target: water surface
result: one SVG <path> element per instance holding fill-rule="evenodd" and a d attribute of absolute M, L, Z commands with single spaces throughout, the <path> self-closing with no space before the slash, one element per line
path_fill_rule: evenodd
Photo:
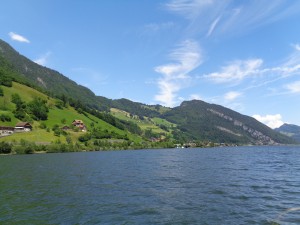
<path fill-rule="evenodd" d="M 300 207 L 300 147 L 233 147 L 235 148 L 179 149 L 97 152 L 0 156 L 0 224 L 272 224 L 272 220 L 281 224 L 300 224 L 300 212 L 296 209 Z"/>

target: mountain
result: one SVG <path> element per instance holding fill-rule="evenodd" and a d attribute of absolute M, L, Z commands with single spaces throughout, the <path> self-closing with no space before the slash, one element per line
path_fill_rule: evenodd
<path fill-rule="evenodd" d="M 69 98 L 77 99 L 95 108 L 100 108 L 100 106 L 97 102 L 97 98 L 93 92 L 89 89 L 76 83 L 60 73 L 56 71 L 40 65 L 30 60 L 24 56 L 20 54 L 15 50 L 8 44 L 0 39 L 0 56 L 6 59 L 8 63 L 12 65 L 17 73 L 25 80 L 29 81 L 33 85 L 37 86 L 46 91 L 51 95 L 60 96 L 65 96 Z"/>
<path fill-rule="evenodd" d="M 286 124 L 286 123 L 284 124 L 278 128 L 273 129 L 292 138 L 298 142 L 299 144 L 300 142 L 300 126 L 295 125 L 291 124 Z"/>
<path fill-rule="evenodd" d="M 76 83 L 57 71 L 44 67 L 33 62 L 13 49 L 10 45 L 0 39 L 0 85 L 11 86 L 13 81 L 35 89 L 50 97 L 59 99 L 63 102 L 64 106 L 69 105 L 80 113 L 90 113 L 105 121 L 113 126 L 130 133 L 138 134 L 146 140 L 153 140 L 162 142 L 169 141 L 185 143 L 190 142 L 209 142 L 243 144 L 284 144 L 295 143 L 292 139 L 269 128 L 251 117 L 243 115 L 222 106 L 195 100 L 183 102 L 180 106 L 174 108 L 170 108 L 159 105 L 148 105 L 124 99 L 113 100 L 102 96 L 96 96 L 91 90 Z"/>
<path fill-rule="evenodd" d="M 67 104 L 65 106 L 61 100 L 51 97 L 31 87 L 15 82 L 8 83 L 3 84 L 2 79 L 0 79 L 0 154 L 12 152 L 17 153 L 32 153 L 37 151 L 50 152 L 59 152 L 72 151 L 91 150 L 139 148 L 147 147 L 148 141 L 144 138 L 136 124 L 120 120 L 108 114 L 92 111 L 86 111 L 77 109 Z M 29 122 L 32 128 L 31 132 L 14 132 L 14 127 L 19 123 L 24 121 Z M 78 121 L 78 124 L 74 124 L 74 121 Z M 2 73 L 0 78 L 4 78 Z"/>
<path fill-rule="evenodd" d="M 219 105 L 211 104 L 198 100 L 184 101 L 180 106 L 174 108 L 163 115 L 163 118 L 171 122 L 178 124 L 178 128 L 184 133 L 187 138 L 205 140 L 222 143 L 222 142 L 237 143 L 243 143 L 260 144 L 271 145 L 281 143 L 292 143 L 292 141 L 287 137 L 277 132 L 275 132 L 270 128 L 251 117 L 243 115 L 234 111 Z"/>

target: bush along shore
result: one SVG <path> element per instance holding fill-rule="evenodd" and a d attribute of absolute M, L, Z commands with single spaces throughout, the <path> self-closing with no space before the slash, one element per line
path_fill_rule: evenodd
<path fill-rule="evenodd" d="M 82 142 L 71 143 L 62 143 L 61 141 L 57 141 L 53 143 L 39 144 L 21 139 L 21 142 L 12 141 L 14 142 L 6 142 L 4 141 L 0 142 L 0 155 L 28 154 L 45 153 L 59 153 L 78 152 L 101 151 L 126 150 L 151 149 L 183 148 L 181 149 L 190 148 L 201 148 L 222 147 L 229 146 L 233 147 L 238 145 L 232 144 L 218 143 L 214 143 L 206 141 L 194 143 L 184 143 L 174 144 L 174 142 L 149 142 L 135 143 L 130 141 L 114 140 L 104 139 L 106 140 L 96 140 L 88 142 L 80 143 Z"/>
<path fill-rule="evenodd" d="M 173 148 L 175 144 L 171 143 L 166 143 L 168 142 L 158 144 L 156 143 L 143 143 L 123 142 L 125 141 L 119 142 L 116 141 L 112 142 L 108 140 L 99 140 L 92 143 L 82 143 L 78 142 L 74 143 L 62 143 L 58 141 L 54 143 L 44 144 L 37 144 L 34 142 L 30 142 L 22 139 L 20 142 L 3 142 L 5 141 L 0 142 L 0 154 L 23 154 L 46 153 L 56 153 L 75 152 L 96 151 L 119 150 L 133 150 L 137 149 L 158 148 Z"/>

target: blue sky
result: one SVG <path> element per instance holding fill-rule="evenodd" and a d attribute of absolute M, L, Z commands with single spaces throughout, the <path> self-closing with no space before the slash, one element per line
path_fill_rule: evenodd
<path fill-rule="evenodd" d="M 184 100 L 198 99 L 225 106 L 244 114 L 252 116 L 273 128 L 280 126 L 283 122 L 300 125 L 300 1 L 286 0 L 246 0 L 242 1 L 224 0 L 105 0 L 101 1 L 93 0 L 42 0 L 1 0 L 0 28 L 0 38 L 6 41 L 22 54 L 40 64 L 56 70 L 78 83 L 91 89 L 95 94 L 113 99 L 124 98 L 148 104 L 160 104 L 171 107 L 177 106 Z"/>

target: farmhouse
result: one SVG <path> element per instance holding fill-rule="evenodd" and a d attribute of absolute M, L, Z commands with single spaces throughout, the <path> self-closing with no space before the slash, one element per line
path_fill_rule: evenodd
<path fill-rule="evenodd" d="M 66 125 L 61 128 L 61 129 L 65 131 L 67 131 L 71 128 L 70 127 Z"/>
<path fill-rule="evenodd" d="M 6 136 L 10 135 L 14 133 L 14 127 L 4 126 L 0 126 L 0 136 Z"/>
<path fill-rule="evenodd" d="M 30 123 L 26 122 L 20 122 L 18 123 L 17 123 L 14 129 L 15 132 L 28 132 L 32 130 L 32 127 Z"/>
<path fill-rule="evenodd" d="M 85 132 L 87 130 L 85 125 L 82 120 L 74 120 L 72 123 L 73 126 L 78 127 L 81 131 Z"/>

